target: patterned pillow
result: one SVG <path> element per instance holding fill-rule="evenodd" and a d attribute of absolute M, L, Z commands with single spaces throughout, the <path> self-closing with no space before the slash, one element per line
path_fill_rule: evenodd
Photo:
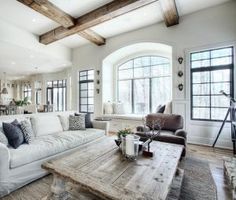
<path fill-rule="evenodd" d="M 83 130 L 87 129 L 85 127 L 85 115 L 81 115 L 77 116 L 70 115 L 69 118 L 69 130 Z"/>
<path fill-rule="evenodd" d="M 23 120 L 25 121 L 21 121 L 20 126 L 24 136 L 25 142 L 28 144 L 32 143 L 32 142 L 34 139 L 34 135 L 33 130 L 31 124 L 28 120 Z"/>
<path fill-rule="evenodd" d="M 5 144 L 7 147 L 8 145 L 8 140 L 3 132 L 0 131 L 0 143 Z"/>

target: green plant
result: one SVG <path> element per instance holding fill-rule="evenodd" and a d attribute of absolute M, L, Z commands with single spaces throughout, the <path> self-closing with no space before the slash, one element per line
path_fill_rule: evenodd
<path fill-rule="evenodd" d="M 29 99 L 30 98 L 26 97 L 22 100 L 15 101 L 16 106 L 20 106 L 29 105 L 30 103 Z"/>
<path fill-rule="evenodd" d="M 121 136 L 125 137 L 129 134 L 133 134 L 132 133 L 131 129 L 128 129 L 126 128 L 122 130 L 119 130 L 117 134 L 119 139 L 121 138 Z"/>

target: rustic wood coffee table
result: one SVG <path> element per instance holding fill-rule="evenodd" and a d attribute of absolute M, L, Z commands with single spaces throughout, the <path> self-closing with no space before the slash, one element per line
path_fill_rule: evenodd
<path fill-rule="evenodd" d="M 115 144 L 114 139 L 110 137 L 104 137 L 81 146 L 80 148 L 73 153 L 67 156 L 46 162 L 42 167 L 52 173 L 54 179 L 51 188 L 51 193 L 43 199 L 64 199 L 85 199 L 96 200 L 100 199 L 113 200 L 165 200 L 169 192 L 173 180 L 176 174 L 183 147 L 179 145 L 159 142 L 151 142 L 151 148 L 155 153 L 154 158 L 146 158 L 140 155 L 140 157 L 135 161 L 129 161 L 123 158 L 119 150 Z"/>

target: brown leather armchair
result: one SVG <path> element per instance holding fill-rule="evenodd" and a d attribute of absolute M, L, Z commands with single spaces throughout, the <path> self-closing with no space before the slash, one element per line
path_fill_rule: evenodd
<path fill-rule="evenodd" d="M 159 141 L 163 142 L 179 144 L 184 146 L 184 150 L 183 151 L 182 156 L 185 156 L 186 152 L 186 147 L 187 141 L 186 143 L 187 137 L 187 132 L 183 130 L 183 118 L 181 115 L 169 114 L 156 113 L 152 114 L 148 114 L 146 117 L 146 125 L 140 126 L 137 127 L 137 133 L 135 133 L 141 137 L 141 139 L 145 139 L 149 133 L 151 135 L 153 130 L 154 132 L 159 130 L 159 128 L 154 126 L 154 127 L 150 125 L 151 123 L 153 126 L 153 122 L 157 122 L 161 127 L 161 133 L 153 139 Z"/>

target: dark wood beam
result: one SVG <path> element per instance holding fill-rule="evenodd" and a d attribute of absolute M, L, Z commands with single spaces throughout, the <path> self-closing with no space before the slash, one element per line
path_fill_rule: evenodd
<path fill-rule="evenodd" d="M 167 27 L 168 27 L 179 24 L 179 18 L 178 11 L 177 9 L 175 0 L 159 0 L 160 4 L 163 14 L 165 23 Z"/>
<path fill-rule="evenodd" d="M 62 27 L 67 28 L 71 27 L 75 25 L 76 19 L 71 16 L 63 11 L 47 0 L 16 0 L 18 1 L 29 7 L 45 16 L 58 23 L 62 26 Z M 81 32 L 79 32 L 79 34 L 82 38 L 83 37 L 93 43 L 100 46 L 105 44 L 105 40 L 103 37 L 91 30 L 85 30 Z"/>
<path fill-rule="evenodd" d="M 104 45 L 106 41 L 105 38 L 104 38 L 92 30 L 91 29 L 87 29 L 87 30 L 82 31 L 77 34 L 84 38 L 90 41 L 99 46 Z"/>
<path fill-rule="evenodd" d="M 132 11 L 157 1 L 158 0 L 115 0 L 111 2 L 88 13 L 76 19 L 76 23 L 74 27 L 68 28 L 61 26 L 46 33 L 40 36 L 40 42 L 44 44 L 49 44 L 53 42 L 74 34 L 78 33 L 85 30 L 102 23 Z"/>

